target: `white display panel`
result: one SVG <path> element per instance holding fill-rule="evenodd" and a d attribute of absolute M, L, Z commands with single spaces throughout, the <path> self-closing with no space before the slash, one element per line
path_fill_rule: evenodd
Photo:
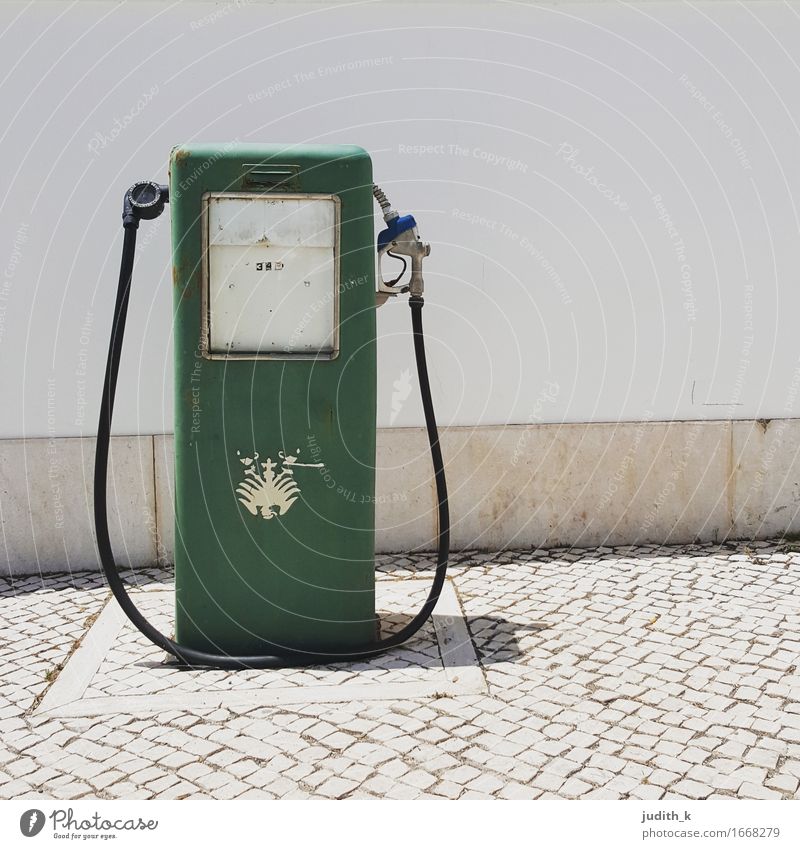
<path fill-rule="evenodd" d="M 333 358 L 338 353 L 338 199 L 332 196 L 222 193 L 204 196 L 205 269 L 204 304 L 206 351 L 210 357 Z"/>

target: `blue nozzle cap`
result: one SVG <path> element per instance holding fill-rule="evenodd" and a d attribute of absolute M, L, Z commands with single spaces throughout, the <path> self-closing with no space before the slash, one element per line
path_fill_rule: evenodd
<path fill-rule="evenodd" d="M 391 221 L 386 229 L 380 232 L 377 239 L 377 248 L 379 252 L 387 245 L 404 232 L 417 226 L 413 215 L 404 215 L 396 218 Z"/>

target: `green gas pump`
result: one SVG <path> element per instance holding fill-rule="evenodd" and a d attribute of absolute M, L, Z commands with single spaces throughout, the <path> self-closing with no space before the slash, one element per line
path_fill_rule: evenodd
<path fill-rule="evenodd" d="M 449 553 L 449 521 L 445 477 L 427 371 L 422 324 L 423 288 L 422 262 L 430 247 L 420 239 L 413 215 L 399 215 L 373 181 L 371 159 L 356 146 L 201 145 L 181 145 L 171 152 L 169 186 L 143 180 L 127 191 L 123 206 L 123 254 L 101 405 L 95 467 L 95 520 L 101 563 L 114 595 L 138 630 L 185 665 L 231 668 L 308 664 L 374 656 L 407 641 L 430 616 L 443 586 Z M 171 209 L 175 360 L 175 638 L 159 633 L 133 604 L 116 566 L 108 535 L 106 501 L 108 445 L 139 222 L 157 217 L 169 202 Z M 399 632 L 381 637 L 375 607 L 376 307 L 401 294 L 408 294 L 416 360 L 437 488 L 439 526 L 437 568 L 427 602 Z M 402 272 L 389 281 L 375 275 L 373 198 L 379 203 L 386 227 L 378 237 L 378 257 L 400 259 Z M 408 259 L 412 266 L 407 285 L 403 281 Z"/>

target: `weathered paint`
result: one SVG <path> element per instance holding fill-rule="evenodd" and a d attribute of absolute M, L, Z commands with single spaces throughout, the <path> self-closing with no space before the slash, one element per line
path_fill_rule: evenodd
<path fill-rule="evenodd" d="M 189 646 L 240 654 L 266 651 L 271 646 L 323 649 L 364 643 L 374 637 L 374 488 L 376 373 L 372 173 L 370 157 L 358 147 L 238 145 L 184 145 L 172 152 L 170 174 L 173 262 L 179 278 L 174 290 L 175 370 L 176 639 Z M 340 316 L 340 355 L 332 360 L 245 360 L 204 358 L 201 351 L 202 199 L 206 192 L 286 192 L 285 186 L 256 184 L 248 175 L 256 164 L 269 173 L 270 165 L 291 166 L 295 175 L 292 191 L 334 195 L 341 201 L 339 292 Z M 249 484 L 241 491 L 246 458 Z M 249 487 L 261 487 L 251 498 Z"/>

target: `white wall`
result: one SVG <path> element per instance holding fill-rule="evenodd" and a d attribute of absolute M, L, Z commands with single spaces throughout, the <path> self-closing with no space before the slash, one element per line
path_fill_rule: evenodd
<path fill-rule="evenodd" d="M 800 8 L 794 4 L 751 3 L 366 4 L 334 5 L 62 2 L 0 5 L 0 74 L 2 98 L 0 208 L 0 395 L 4 400 L 0 437 L 93 434 L 120 249 L 120 198 L 135 178 L 164 178 L 170 146 L 192 140 L 357 143 L 372 151 L 376 176 L 399 208 L 414 212 L 434 249 L 427 266 L 427 320 L 439 417 L 445 423 L 465 425 L 537 422 L 749 418 L 797 415 L 800 224 L 795 196 L 800 186 Z M 118 434 L 171 431 L 170 287 L 167 216 L 143 229 L 115 427 Z M 381 310 L 380 425 L 411 426 L 422 420 L 414 392 L 391 420 L 392 385 L 412 363 L 405 307 L 391 304 Z"/>

